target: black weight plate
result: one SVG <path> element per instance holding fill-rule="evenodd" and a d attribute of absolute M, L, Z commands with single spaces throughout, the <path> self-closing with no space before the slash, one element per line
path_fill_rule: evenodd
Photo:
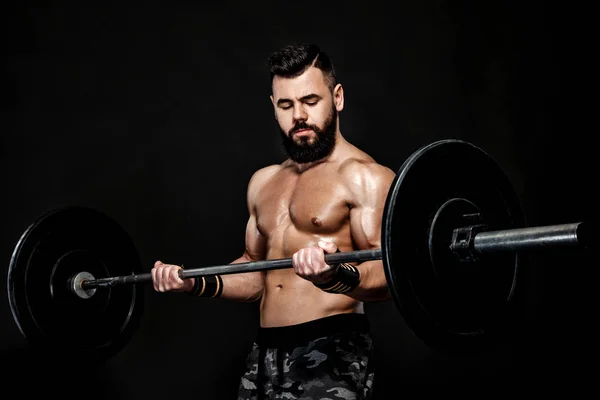
<path fill-rule="evenodd" d="M 142 291 L 134 285 L 123 285 L 107 288 L 98 288 L 90 298 L 76 296 L 70 286 L 70 279 L 78 273 L 85 271 L 97 278 L 137 274 L 141 272 L 141 261 L 131 238 L 115 221 L 99 211 L 84 207 L 64 207 L 47 213 L 39 217 L 23 233 L 14 250 L 10 262 L 8 274 L 8 291 L 10 307 L 15 321 L 28 343 L 36 350 L 61 354 L 65 357 L 83 357 L 87 360 L 104 360 L 115 355 L 127 344 L 138 327 L 144 308 Z"/>
<path fill-rule="evenodd" d="M 518 321 L 519 307 L 515 297 L 522 260 L 520 254 L 504 253 L 482 256 L 475 262 L 463 263 L 449 250 L 453 230 L 444 225 L 458 223 L 461 219 L 451 213 L 478 213 L 489 230 L 500 230 L 525 227 L 525 220 L 518 198 L 508 178 L 495 161 L 478 147 L 460 140 L 449 139 L 435 142 L 421 148 L 410 156 L 400 168 L 389 192 L 382 227 L 382 258 L 389 286 L 394 300 L 407 324 L 421 340 L 433 348 L 454 352 L 478 351 L 509 338 Z M 442 207 L 435 232 L 431 231 L 435 217 Z M 478 223 L 465 221 L 463 226 Z"/>

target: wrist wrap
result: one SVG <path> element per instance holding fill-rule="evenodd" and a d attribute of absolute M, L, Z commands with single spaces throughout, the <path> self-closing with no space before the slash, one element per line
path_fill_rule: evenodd
<path fill-rule="evenodd" d="M 196 277 L 194 285 L 192 289 L 189 293 L 190 296 L 201 297 L 205 297 L 216 298 L 221 296 L 223 289 L 223 283 L 222 279 L 220 275 L 216 275 L 214 276 L 208 276 Z"/>
<path fill-rule="evenodd" d="M 326 292 L 339 294 L 348 293 L 358 286 L 360 282 L 360 271 L 354 266 L 347 263 L 342 263 L 337 265 L 336 270 L 332 278 L 329 282 L 321 284 L 314 283 L 315 286 Z"/>

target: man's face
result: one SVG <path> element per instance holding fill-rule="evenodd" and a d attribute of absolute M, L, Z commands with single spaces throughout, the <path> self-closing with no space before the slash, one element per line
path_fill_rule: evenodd
<path fill-rule="evenodd" d="M 291 159 L 299 163 L 305 163 L 319 160 L 328 156 L 334 147 L 338 121 L 338 113 L 343 107 L 343 92 L 340 85 L 335 87 L 333 97 L 319 69 L 309 68 L 306 72 L 296 78 L 287 78 L 275 77 L 273 81 L 273 94 L 271 98 L 275 111 L 275 116 L 280 128 L 283 146 Z"/>

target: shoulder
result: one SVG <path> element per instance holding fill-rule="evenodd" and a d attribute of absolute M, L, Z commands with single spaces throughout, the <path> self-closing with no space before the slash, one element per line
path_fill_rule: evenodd
<path fill-rule="evenodd" d="M 355 156 L 351 156 L 340 163 L 339 172 L 344 181 L 350 184 L 359 185 L 362 187 L 382 186 L 389 186 L 395 177 L 395 172 L 388 167 L 379 163 L 371 157 L 363 153 Z"/>
<path fill-rule="evenodd" d="M 349 157 L 340 164 L 339 173 L 342 181 L 348 190 L 353 200 L 351 203 L 356 202 L 357 204 L 377 203 L 382 199 L 386 197 L 396 175 L 394 171 L 388 167 L 379 163 L 371 157 L 360 153 L 355 156 Z"/>
<path fill-rule="evenodd" d="M 282 169 L 284 167 L 280 164 L 273 164 L 261 168 L 255 171 L 251 176 L 249 184 L 254 185 L 262 183 L 270 178 Z"/>
<path fill-rule="evenodd" d="M 266 183 L 270 179 L 278 172 L 284 167 L 280 164 L 273 164 L 261 168 L 255 171 L 252 175 L 249 181 L 248 186 L 248 194 L 250 197 L 254 197 L 254 194 L 260 190 Z"/>

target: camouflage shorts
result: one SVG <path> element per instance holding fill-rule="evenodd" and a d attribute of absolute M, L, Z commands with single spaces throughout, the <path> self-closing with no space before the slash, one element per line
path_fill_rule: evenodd
<path fill-rule="evenodd" d="M 289 327 L 271 328 L 260 328 L 258 337 L 247 358 L 246 370 L 240 381 L 238 396 L 238 400 L 283 399 L 323 400 L 328 399 L 371 399 L 374 374 L 370 361 L 373 345 L 369 331 L 366 316 L 362 314 L 343 314 Z"/>

